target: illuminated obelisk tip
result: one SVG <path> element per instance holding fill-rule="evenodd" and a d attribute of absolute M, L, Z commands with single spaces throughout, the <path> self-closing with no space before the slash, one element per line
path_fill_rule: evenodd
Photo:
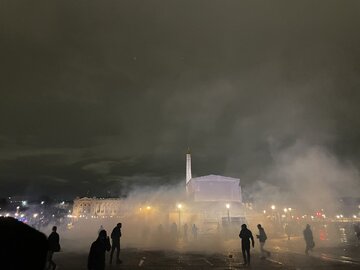
<path fill-rule="evenodd" d="M 186 189 L 187 187 L 187 186 L 189 182 L 192 177 L 191 166 L 191 156 L 190 149 L 189 147 L 186 155 Z"/>

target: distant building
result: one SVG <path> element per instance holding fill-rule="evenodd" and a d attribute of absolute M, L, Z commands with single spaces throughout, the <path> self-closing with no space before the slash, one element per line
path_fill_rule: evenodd
<path fill-rule="evenodd" d="M 236 178 L 228 177 L 217 175 L 209 175 L 198 177 L 192 178 L 191 165 L 191 154 L 188 149 L 186 156 L 186 190 L 189 196 L 196 202 L 215 202 L 238 203 L 242 203 L 240 179 Z"/>
<path fill-rule="evenodd" d="M 107 217 L 116 216 L 120 215 L 120 208 L 122 204 L 122 200 L 118 198 L 108 198 L 104 199 L 98 198 L 89 198 L 85 197 L 83 198 L 78 198 L 74 200 L 72 215 L 75 217 L 84 217 L 88 216 L 95 217 Z"/>

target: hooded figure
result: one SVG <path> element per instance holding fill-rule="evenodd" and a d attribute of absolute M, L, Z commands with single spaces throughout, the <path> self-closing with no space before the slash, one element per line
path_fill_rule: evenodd
<path fill-rule="evenodd" d="M 88 259 L 88 270 L 104 270 L 105 268 L 105 252 L 110 250 L 111 249 L 110 240 L 105 230 L 101 230 L 97 239 L 92 243 L 89 254 Z"/>
<path fill-rule="evenodd" d="M 309 224 L 307 224 L 306 227 L 307 228 L 303 231 L 304 239 L 306 243 L 306 245 L 305 254 L 308 255 L 308 251 L 313 249 L 315 245 L 313 238 L 313 235 Z"/>

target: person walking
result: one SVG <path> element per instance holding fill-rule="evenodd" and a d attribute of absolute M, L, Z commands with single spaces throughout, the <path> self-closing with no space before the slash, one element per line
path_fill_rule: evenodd
<path fill-rule="evenodd" d="M 99 234 L 98 238 L 92 243 L 89 254 L 88 259 L 88 270 L 104 270 L 105 268 L 105 253 L 106 251 L 110 251 L 111 247 L 110 240 L 105 230 L 101 230 Z"/>
<path fill-rule="evenodd" d="M 188 226 L 186 222 L 184 225 L 184 229 L 183 227 L 184 231 L 184 240 L 187 241 L 188 237 Z"/>
<path fill-rule="evenodd" d="M 110 256 L 110 264 L 112 264 L 113 252 L 114 254 L 115 249 L 117 250 L 116 257 L 116 263 L 119 264 L 122 262 L 119 257 L 120 253 L 120 243 L 121 231 L 122 223 L 118 223 L 116 227 L 112 230 L 111 236 L 112 242 L 112 246 Z"/>
<path fill-rule="evenodd" d="M 52 269 L 52 270 L 56 269 L 56 265 L 54 261 L 53 260 L 53 256 L 54 252 L 59 252 L 61 248 L 60 247 L 60 238 L 58 233 L 57 232 L 57 228 L 58 227 L 54 226 L 52 227 L 52 231 L 48 238 L 48 246 L 47 261 L 47 265 L 48 263 L 47 269 Z"/>
<path fill-rule="evenodd" d="M 197 236 L 198 230 L 197 226 L 194 224 L 193 223 L 192 229 L 193 239 L 196 240 L 197 240 Z"/>
<path fill-rule="evenodd" d="M 303 232 L 304 238 L 306 245 L 305 254 L 308 255 L 309 250 L 312 251 L 315 245 L 313 238 L 313 234 L 310 228 L 310 226 L 311 225 L 307 224 L 305 230 Z"/>
<path fill-rule="evenodd" d="M 267 257 L 265 255 L 266 253 L 268 257 L 272 254 L 270 252 L 264 249 L 264 246 L 267 239 L 267 236 L 264 229 L 261 225 L 262 224 L 258 224 L 257 227 L 259 231 L 259 235 L 256 235 L 259 240 L 260 246 L 261 258 L 264 259 Z"/>
<path fill-rule="evenodd" d="M 251 257 L 250 252 L 250 239 L 252 243 L 252 247 L 254 248 L 254 239 L 251 231 L 248 229 L 246 224 L 242 224 L 240 234 L 239 232 L 239 236 L 241 239 L 241 245 L 244 262 L 244 265 L 246 265 L 250 266 L 250 261 Z"/>

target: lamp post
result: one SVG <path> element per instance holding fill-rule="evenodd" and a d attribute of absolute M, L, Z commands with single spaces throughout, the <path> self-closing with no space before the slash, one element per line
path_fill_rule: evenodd
<path fill-rule="evenodd" d="M 227 211 L 228 222 L 230 225 L 230 205 L 228 202 L 226 205 Z"/>
<path fill-rule="evenodd" d="M 271 208 L 273 212 L 274 222 L 277 223 L 278 221 L 277 212 L 275 212 L 276 206 L 275 205 L 271 205 Z"/>
<path fill-rule="evenodd" d="M 178 225 L 179 223 L 178 229 L 180 235 L 181 228 L 180 230 L 181 224 L 181 212 L 182 204 L 178 204 L 177 206 L 178 210 Z"/>

